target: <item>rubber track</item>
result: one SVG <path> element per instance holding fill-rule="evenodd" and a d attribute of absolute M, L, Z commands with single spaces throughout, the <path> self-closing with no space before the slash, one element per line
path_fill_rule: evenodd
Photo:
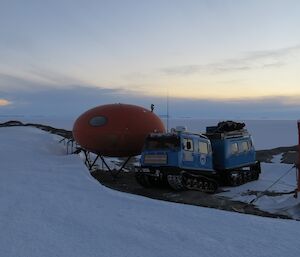
<path fill-rule="evenodd" d="M 194 175 L 186 173 L 183 173 L 183 180 L 182 180 L 185 187 L 190 190 L 195 190 L 207 193 L 215 193 L 218 188 L 218 182 L 215 180 L 204 176 L 198 175 Z"/>
<path fill-rule="evenodd" d="M 183 183 L 182 182 L 182 175 L 168 175 L 167 178 L 168 183 L 171 188 L 177 191 L 180 191 L 186 189 Z"/>

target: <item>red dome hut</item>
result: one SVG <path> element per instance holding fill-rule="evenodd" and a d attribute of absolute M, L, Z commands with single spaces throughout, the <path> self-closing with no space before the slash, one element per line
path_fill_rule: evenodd
<path fill-rule="evenodd" d="M 109 104 L 96 107 L 85 112 L 75 121 L 73 129 L 73 136 L 76 141 L 83 148 L 98 155 L 113 157 L 119 157 L 134 156 L 140 154 L 146 137 L 149 133 L 164 133 L 165 129 L 163 123 L 158 116 L 149 110 L 139 106 L 126 104 Z"/>

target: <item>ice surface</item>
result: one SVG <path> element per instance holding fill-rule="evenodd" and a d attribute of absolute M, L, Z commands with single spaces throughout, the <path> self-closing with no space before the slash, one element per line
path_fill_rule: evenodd
<path fill-rule="evenodd" d="M 258 181 L 254 181 L 237 187 L 229 188 L 225 188 L 226 192 L 219 194 L 228 197 L 234 200 L 250 203 L 251 200 L 258 198 L 254 203 L 258 208 L 269 212 L 288 215 L 296 219 L 300 219 L 300 198 L 295 199 L 292 194 L 286 195 L 284 194 L 280 195 L 280 193 L 287 193 L 296 189 L 296 170 L 292 165 L 278 163 L 279 155 L 272 160 L 276 163 L 262 163 L 262 172 Z M 266 190 L 270 193 L 274 193 L 274 195 L 268 196 L 263 194 Z M 250 192 L 259 192 L 255 195 Z M 281 176 L 282 178 L 277 182 L 276 182 Z"/>
<path fill-rule="evenodd" d="M 282 152 L 281 154 L 275 155 L 273 157 L 271 161 L 273 163 L 281 163 L 283 156 Z"/>
<path fill-rule="evenodd" d="M 299 256 L 300 252 L 299 244 L 300 222 L 289 220 L 279 220 L 198 207 L 159 201 L 115 191 L 102 186 L 91 177 L 78 155 L 65 155 L 65 150 L 56 137 L 34 128 L 14 127 L 0 129 L 0 255 L 7 257 L 27 256 L 32 257 L 50 257 L 57 256 L 84 257 L 97 256 L 112 257 L 116 256 L 129 257 L 151 256 L 160 257 L 227 256 L 247 257 L 260 256 Z M 269 179 L 266 173 L 264 180 Z"/>
<path fill-rule="evenodd" d="M 269 149 L 282 146 L 291 146 L 297 144 L 297 121 L 291 120 L 244 120 L 240 122 L 245 122 L 247 127 L 249 131 L 253 136 L 254 144 L 257 150 L 265 149 Z M 71 130 L 76 117 L 26 117 L 0 117 L 0 122 L 4 122 L 11 119 L 15 120 L 19 120 L 23 122 L 38 123 L 52 126 L 57 128 L 61 128 Z M 217 124 L 220 120 L 215 120 L 191 119 L 175 119 L 173 118 L 169 120 L 169 128 L 179 126 L 186 126 L 189 131 L 197 132 L 205 132 L 206 126 L 213 126 Z M 166 125 L 166 119 L 165 122 Z"/>
<path fill-rule="evenodd" d="M 255 204 L 261 209 L 272 213 L 275 213 L 287 215 L 287 214 L 295 218 L 300 219 L 300 200 L 299 198 L 295 199 L 293 195 L 282 195 L 280 196 L 263 196 L 259 198 Z"/>

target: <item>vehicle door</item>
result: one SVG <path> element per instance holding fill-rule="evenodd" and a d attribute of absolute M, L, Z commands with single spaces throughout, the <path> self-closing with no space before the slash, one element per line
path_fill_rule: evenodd
<path fill-rule="evenodd" d="M 195 145 L 193 139 L 191 138 L 184 137 L 182 143 L 182 166 L 188 168 L 195 168 L 196 165 L 195 164 L 196 159 L 195 156 Z"/>
<path fill-rule="evenodd" d="M 198 150 L 199 154 L 198 163 L 198 167 L 204 170 L 211 170 L 212 168 L 212 153 L 211 146 L 209 141 L 204 139 L 200 139 L 198 143 Z"/>

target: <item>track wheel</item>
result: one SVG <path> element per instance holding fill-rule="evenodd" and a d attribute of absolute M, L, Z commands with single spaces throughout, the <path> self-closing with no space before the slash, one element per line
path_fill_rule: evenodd
<path fill-rule="evenodd" d="M 213 183 L 213 182 L 209 184 L 209 193 L 213 194 L 217 191 L 218 187 L 218 184 L 217 183 Z"/>
<path fill-rule="evenodd" d="M 258 180 L 259 176 L 259 172 L 257 171 L 256 170 L 253 174 L 253 180 Z"/>
<path fill-rule="evenodd" d="M 182 175 L 168 175 L 167 178 L 168 183 L 171 188 L 177 191 L 181 191 L 185 189 L 185 188 L 182 182 Z"/>
<path fill-rule="evenodd" d="M 137 172 L 135 175 L 135 177 L 138 183 L 142 186 L 148 188 L 152 186 L 151 180 L 150 182 L 148 176 L 142 173 Z"/>

